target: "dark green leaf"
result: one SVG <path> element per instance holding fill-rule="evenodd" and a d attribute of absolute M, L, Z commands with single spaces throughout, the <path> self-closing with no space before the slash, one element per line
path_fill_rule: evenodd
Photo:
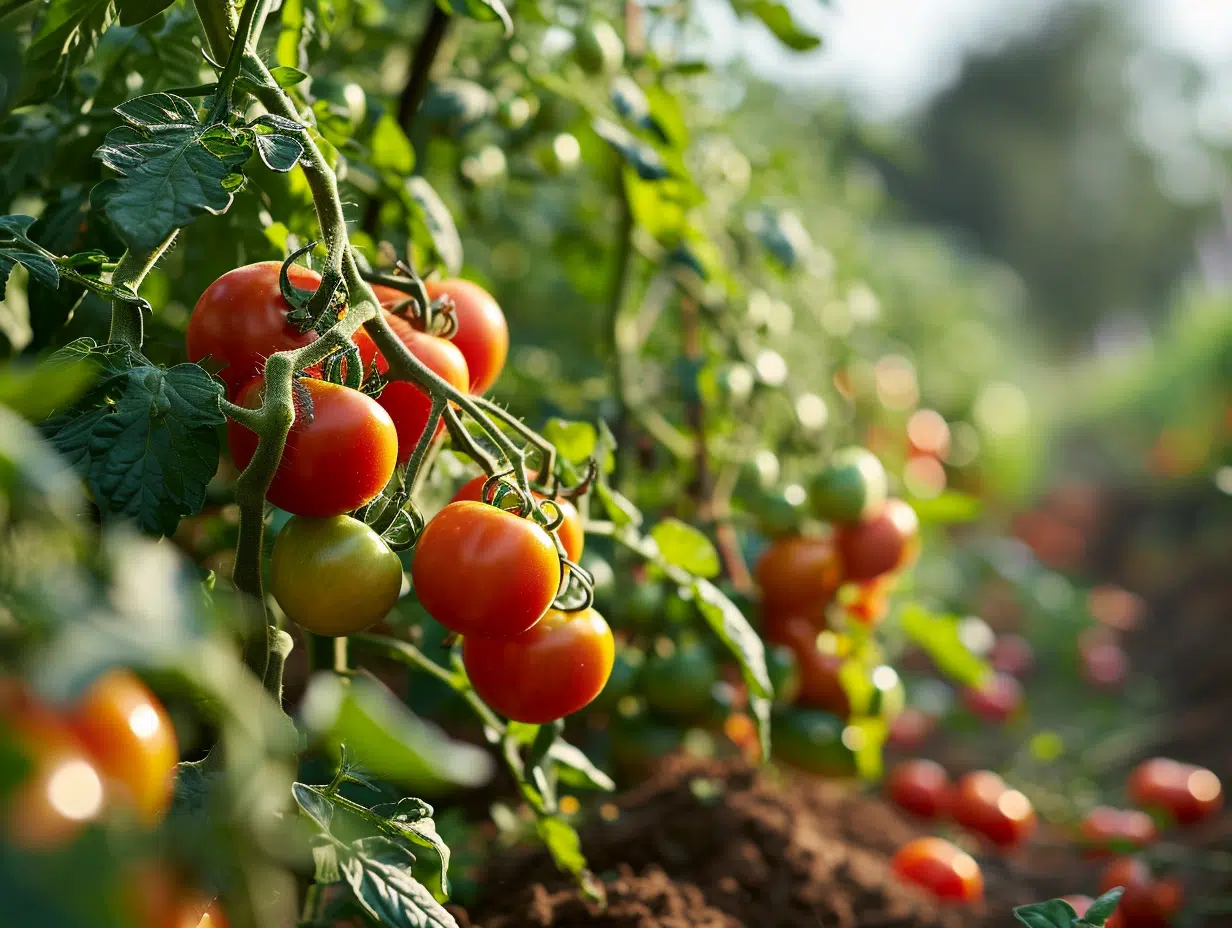
<path fill-rule="evenodd" d="M 598 436 L 595 427 L 589 423 L 553 418 L 546 423 L 542 434 L 553 445 L 564 459 L 576 465 L 582 464 L 596 451 Z"/>
<path fill-rule="evenodd" d="M 971 652 L 962 641 L 959 626 L 960 619 L 955 615 L 933 614 L 918 603 L 909 603 L 903 609 L 901 615 L 901 625 L 905 633 L 928 654 L 939 670 L 963 686 L 977 686 L 988 676 L 989 668 L 981 658 Z"/>
<path fill-rule="evenodd" d="M 449 275 L 455 275 L 460 271 L 463 261 L 463 248 L 460 236 L 451 214 L 435 190 L 427 180 L 419 176 L 412 176 L 406 180 L 406 189 L 412 202 L 414 237 L 418 242 L 426 239 L 432 251 L 444 266 Z"/>
<path fill-rule="evenodd" d="M 149 20 L 171 6 L 174 0 L 119 0 L 119 21 L 122 26 L 133 26 Z"/>
<path fill-rule="evenodd" d="M 788 4 L 771 0 L 743 0 L 737 6 L 738 10 L 752 15 L 761 20 L 783 44 L 795 51 L 809 51 L 822 44 L 819 38 L 803 31 L 794 21 Z"/>
<path fill-rule="evenodd" d="M 302 82 L 308 77 L 307 73 L 297 68 L 284 65 L 280 65 L 271 69 L 270 73 L 279 87 L 287 88 L 294 86 Z"/>
<path fill-rule="evenodd" d="M 424 886 L 412 876 L 413 859 L 407 851 L 386 838 L 370 838 L 357 842 L 349 853 L 341 855 L 339 861 L 341 872 L 368 916 L 390 928 L 457 928 L 457 923 Z"/>
<path fill-rule="evenodd" d="M 597 134 L 615 148 L 642 180 L 658 180 L 670 176 L 670 172 L 657 151 L 624 128 L 606 119 L 598 118 L 592 122 L 592 127 Z"/>
<path fill-rule="evenodd" d="M 718 553 L 714 546 L 704 533 L 683 521 L 673 518 L 668 518 L 655 525 L 650 534 L 664 559 L 669 563 L 699 577 L 710 578 L 718 575 L 721 569 Z"/>
<path fill-rule="evenodd" d="M 373 130 L 370 142 L 371 155 L 370 160 L 371 167 L 401 175 L 409 173 L 414 167 L 414 152 L 410 142 L 402 128 L 390 113 L 385 113 L 377 123 Z"/>
<path fill-rule="evenodd" d="M 4 297 L 7 280 L 13 267 L 19 262 L 29 270 L 31 282 L 54 289 L 59 286 L 59 273 L 54 263 L 42 253 L 37 245 L 28 237 L 27 232 L 36 219 L 25 215 L 8 215 L 0 217 L 0 300 Z"/>
<path fill-rule="evenodd" d="M 758 718 L 764 758 L 769 756 L 769 702 L 774 695 L 766 664 L 764 645 L 739 608 L 713 584 L 707 580 L 699 579 L 692 584 L 697 606 L 705 620 L 740 664 L 743 678 L 749 690 L 751 704 Z"/>
<path fill-rule="evenodd" d="M 510 16 L 502 0 L 436 0 L 438 7 L 447 13 L 467 17 L 481 21 L 499 21 L 503 24 L 506 37 L 513 35 L 513 24 Z"/>
<path fill-rule="evenodd" d="M 1081 918 L 1081 923 L 1096 928 L 1100 928 L 1104 925 L 1115 910 L 1124 892 L 1124 888 L 1116 887 L 1095 899 Z"/>
<path fill-rule="evenodd" d="M 197 364 L 180 364 L 168 370 L 142 364 L 104 378 L 74 407 L 43 424 L 52 444 L 86 479 L 104 515 L 131 519 L 150 534 L 172 535 L 180 518 L 199 510 L 205 499 L 205 488 L 218 466 L 218 426 L 225 421 L 218 404 L 223 389 Z"/>
<path fill-rule="evenodd" d="M 116 13 L 115 3 L 110 0 L 51 0 L 23 58 L 23 85 L 18 100 L 22 104 L 43 102 L 58 91 L 67 75 L 89 59 L 97 46 L 101 34 L 111 25 Z"/>
<path fill-rule="evenodd" d="M 1071 928 L 1077 920 L 1076 910 L 1068 903 L 1060 898 L 1014 908 L 1013 913 L 1016 919 L 1030 928 Z"/>

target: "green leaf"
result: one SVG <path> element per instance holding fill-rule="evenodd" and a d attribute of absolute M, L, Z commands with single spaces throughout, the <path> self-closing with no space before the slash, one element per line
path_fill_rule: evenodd
<path fill-rule="evenodd" d="M 217 427 L 225 421 L 218 404 L 223 389 L 201 366 L 185 363 L 166 370 L 142 362 L 117 372 L 113 365 L 134 360 L 126 355 L 100 355 L 114 371 L 88 392 L 76 406 L 51 418 L 42 426 L 52 445 L 87 480 L 103 515 L 130 519 L 149 534 L 172 535 L 181 517 L 197 512 L 204 503 L 206 486 L 216 471 L 219 451 Z"/>
<path fill-rule="evenodd" d="M 279 87 L 286 88 L 294 86 L 305 80 L 309 75 L 305 72 L 295 67 L 284 65 L 280 65 L 269 70 L 271 75 Z"/>
<path fill-rule="evenodd" d="M 173 4 L 176 0 L 119 0 L 119 21 L 122 26 L 132 26 L 137 25 L 150 19 L 162 12 Z"/>
<path fill-rule="evenodd" d="M 1100 928 L 1104 925 L 1115 910 L 1124 892 L 1123 887 L 1117 887 L 1103 894 L 1093 901 L 1081 919 L 1080 924 L 1094 928 Z"/>
<path fill-rule="evenodd" d="M 340 854 L 339 865 L 342 873 L 366 913 L 378 923 L 389 928 L 457 928 L 456 921 L 412 874 L 413 858 L 408 851 L 386 838 L 376 837 L 356 841 L 349 853 Z"/>
<path fill-rule="evenodd" d="M 542 434 L 566 460 L 575 465 L 583 464 L 597 450 L 598 434 L 594 426 L 587 422 L 572 421 L 553 417 L 545 425 Z"/>
<path fill-rule="evenodd" d="M 616 786 L 609 776 L 593 764 L 583 751 L 558 737 L 548 752 L 548 756 L 555 764 L 560 781 L 573 788 L 592 789 L 611 792 Z"/>
<path fill-rule="evenodd" d="M 581 850 L 580 838 L 575 828 L 563 819 L 553 816 L 541 816 L 536 823 L 536 829 L 558 868 L 573 875 L 579 875 L 587 870 L 587 862 Z"/>
<path fill-rule="evenodd" d="M 979 498 L 954 490 L 946 490 L 937 496 L 926 499 L 913 496 L 908 499 L 912 507 L 916 512 L 922 524 L 945 524 L 966 523 L 974 521 L 982 515 L 983 505 Z"/>
<path fill-rule="evenodd" d="M 41 421 L 58 408 L 63 408 L 81 395 L 99 373 L 93 364 L 76 361 L 57 362 L 49 360 L 36 365 L 8 365 L 0 369 L 0 403 L 18 412 L 30 421 Z"/>
<path fill-rule="evenodd" d="M 372 812 L 382 816 L 397 829 L 400 837 L 427 853 L 415 853 L 414 875 L 429 888 L 435 898 L 442 902 L 446 901 L 451 893 L 448 878 L 450 850 L 436 830 L 436 825 L 431 817 L 432 807 L 420 800 L 407 797 L 397 803 L 374 806 Z"/>
<path fill-rule="evenodd" d="M 657 545 L 663 558 L 669 563 L 699 577 L 709 578 L 719 575 L 721 568 L 718 553 L 711 541 L 701 531 L 678 519 L 668 518 L 660 522 L 651 530 L 650 535 Z"/>
<path fill-rule="evenodd" d="M 110 0 L 51 0 L 23 58 L 23 82 L 18 105 L 43 102 L 57 92 L 67 76 L 87 61 L 96 49 L 100 36 L 112 23 L 116 14 L 116 4 Z"/>
<path fill-rule="evenodd" d="M 298 806 L 318 827 L 324 833 L 330 833 L 334 811 L 334 804 L 316 788 L 309 785 L 296 782 L 292 788 L 292 794 Z"/>
<path fill-rule="evenodd" d="M 603 504 L 612 522 L 619 527 L 630 526 L 636 527 L 641 525 L 643 517 L 640 511 L 632 501 L 611 487 L 604 479 L 595 483 L 594 490 L 597 497 Z"/>
<path fill-rule="evenodd" d="M 808 51 L 818 47 L 822 43 L 819 38 L 803 31 L 794 21 L 788 4 L 771 0 L 744 0 L 736 5 L 738 11 L 750 14 L 761 20 L 770 30 L 780 42 L 795 51 Z"/>
<path fill-rule="evenodd" d="M 413 169 L 415 160 L 412 146 L 404 131 L 393 116 L 387 112 L 379 120 L 373 130 L 370 142 L 371 155 L 370 160 L 371 166 L 379 170 L 391 171 L 399 175 L 407 174 Z"/>
<path fill-rule="evenodd" d="M 1061 899 L 1055 899 L 1044 902 L 1015 907 L 1012 912 L 1016 919 L 1030 928 L 1070 928 L 1079 920 L 1076 911 L 1069 903 Z"/>
<path fill-rule="evenodd" d="M 221 213 L 230 206 L 235 185 L 232 178 L 252 153 L 244 137 L 224 126 L 203 126 L 190 102 L 173 95 L 160 93 L 140 97 L 115 108 L 128 124 L 110 131 L 95 156 L 122 177 L 104 180 L 94 187 L 91 201 L 102 209 L 128 247 L 142 251 L 153 249 L 175 229 L 186 225 L 202 212 Z"/>
<path fill-rule="evenodd" d="M 592 123 L 592 127 L 597 134 L 615 148 L 641 179 L 651 181 L 669 177 L 670 173 L 661 156 L 653 147 L 637 138 L 625 128 L 603 118 L 597 118 Z"/>
<path fill-rule="evenodd" d="M 981 658 L 971 652 L 962 641 L 959 629 L 960 617 L 932 613 L 917 603 L 909 603 L 902 609 L 900 622 L 904 632 L 928 654 L 939 670 L 963 686 L 977 686 L 989 675 L 989 668 Z"/>
<path fill-rule="evenodd" d="M 412 205 L 412 223 L 415 240 L 422 242 L 426 239 L 431 250 L 444 266 L 449 275 L 456 275 L 461 269 L 463 261 L 463 248 L 461 239 L 451 214 L 441 198 L 427 180 L 419 176 L 412 176 L 406 180 L 406 190 L 410 197 Z"/>
<path fill-rule="evenodd" d="M 40 249 L 26 234 L 35 221 L 33 217 L 22 215 L 7 215 L 0 217 L 0 299 L 4 298 L 8 278 L 14 266 L 18 263 L 23 264 L 29 272 L 31 282 L 53 289 L 59 287 L 60 275 L 54 262 L 41 253 Z"/>
<path fill-rule="evenodd" d="M 499 21 L 503 24 L 506 38 L 513 34 L 513 25 L 512 20 L 502 0 L 436 0 L 438 7 L 449 14 L 467 17 L 480 21 Z"/>
<path fill-rule="evenodd" d="M 305 44 L 308 31 L 305 27 L 305 13 L 303 0 L 283 0 L 280 11 L 280 27 L 275 49 L 275 58 L 279 66 L 276 70 L 285 70 L 300 72 L 300 66 L 306 63 Z"/>
<path fill-rule="evenodd" d="M 344 743 L 348 754 L 376 775 L 411 788 L 439 788 L 448 785 L 477 787 L 488 780 L 492 762 L 486 752 L 471 745 L 451 740 L 442 730 L 412 714 L 406 706 L 373 681 L 358 677 L 346 683 L 333 674 L 319 674 L 312 679 L 302 704 L 301 713 L 304 726 L 310 735 L 336 755 Z"/>
<path fill-rule="evenodd" d="M 265 165 L 276 172 L 285 173 L 293 169 L 303 155 L 304 149 L 302 142 L 296 136 L 285 134 L 267 126 L 254 127 L 253 141 L 260 157 Z"/>

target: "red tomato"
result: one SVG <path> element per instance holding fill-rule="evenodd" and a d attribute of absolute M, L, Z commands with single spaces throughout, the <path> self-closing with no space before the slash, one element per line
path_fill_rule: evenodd
<path fill-rule="evenodd" d="M 795 652 L 800 676 L 799 704 L 824 709 L 844 719 L 850 715 L 851 707 L 849 698 L 840 681 L 839 672 L 844 661 L 841 657 L 821 651 L 817 644 L 818 631 L 808 616 L 787 616 L 773 618 L 767 625 L 766 634 L 770 642 L 787 646 Z"/>
<path fill-rule="evenodd" d="M 584 534 L 580 515 L 572 502 L 562 497 L 557 497 L 554 501 L 560 508 L 564 518 L 561 524 L 556 530 L 569 560 L 578 563 L 584 547 Z M 483 486 L 487 479 L 486 475 L 481 475 L 465 483 L 451 499 L 455 502 L 465 500 L 480 501 Z M 545 498 L 540 494 L 534 493 L 535 498 L 541 500 Z M 547 507 L 548 514 L 552 516 L 551 507 Z"/>
<path fill-rule="evenodd" d="M 463 501 L 450 503 L 428 523 L 417 543 L 412 566 L 413 584 L 422 605 L 442 625 L 463 635 L 507 639 L 520 635 L 542 619 L 560 588 L 562 566 L 552 540 L 538 524 L 483 502 Z"/>
<path fill-rule="evenodd" d="M 920 837 L 902 846 L 893 857 L 892 866 L 896 875 L 929 891 L 940 899 L 967 902 L 979 901 L 983 894 L 983 880 L 981 871 L 975 860 L 950 842 L 934 837 Z"/>
<path fill-rule="evenodd" d="M 913 508 L 901 499 L 889 499 L 877 515 L 865 522 L 837 527 L 835 537 L 840 556 L 844 579 L 848 581 L 868 580 L 901 569 L 910 563 L 918 552 L 919 520 Z"/>
<path fill-rule="evenodd" d="M 1114 850 L 1123 852 L 1140 849 L 1154 840 L 1156 836 L 1156 827 L 1151 817 L 1142 811 L 1118 809 L 1106 806 L 1097 806 L 1085 815 L 1079 826 L 1079 839 L 1087 848 L 1088 856 L 1109 856 Z"/>
<path fill-rule="evenodd" d="M 943 815 L 948 806 L 950 781 L 945 769 L 938 763 L 925 759 L 913 759 L 898 764 L 891 772 L 887 782 L 886 791 L 889 798 L 901 808 L 921 817 L 931 819 Z"/>
<path fill-rule="evenodd" d="M 1023 696 L 1022 687 L 1015 678 L 1005 673 L 996 673 L 981 686 L 968 688 L 963 693 L 963 701 L 969 710 L 987 720 L 994 722 L 1003 722 L 1016 712 L 1021 705 Z"/>
<path fill-rule="evenodd" d="M 497 712 L 513 720 L 528 723 L 546 723 L 576 712 L 591 702 L 606 685 L 614 663 L 614 640 L 607 622 L 593 609 L 575 612 L 564 612 L 552 609 L 529 630 L 511 639 L 499 640 L 467 636 L 463 642 L 463 663 L 474 690 Z"/>
<path fill-rule="evenodd" d="M 1034 666 L 1034 650 L 1028 641 L 1020 635 L 1009 634 L 998 636 L 989 655 L 990 664 L 996 670 L 1020 678 L 1028 674 Z"/>
<path fill-rule="evenodd" d="M 73 712 L 70 720 L 72 727 L 91 754 L 97 766 L 122 795 L 128 797 L 144 823 L 154 824 L 164 816 L 171 802 L 175 768 L 179 759 L 177 738 L 171 721 L 161 703 L 139 678 L 125 670 L 114 670 L 96 681 Z"/>
<path fill-rule="evenodd" d="M 388 413 L 369 397 L 359 392 L 333 383 L 307 379 L 299 381 L 313 401 L 311 421 L 297 410 L 296 420 L 288 436 L 285 449 L 267 496 L 271 503 L 293 514 L 314 517 L 326 517 L 344 514 L 365 505 L 379 494 L 393 474 L 397 456 L 397 431 Z M 246 468 L 257 447 L 257 435 L 234 421 L 228 423 L 228 439 L 237 468 Z M 250 408 L 260 408 L 264 379 L 258 378 L 242 391 L 239 402 Z"/>
<path fill-rule="evenodd" d="M 1093 686 L 1104 689 L 1117 689 L 1125 682 L 1130 670 L 1129 657 L 1117 643 L 1109 642 L 1091 646 L 1080 651 L 1083 677 Z"/>
<path fill-rule="evenodd" d="M 999 847 L 1007 848 L 1022 844 L 1034 833 L 1037 821 L 1032 804 L 1022 793 L 1009 788 L 1001 777 L 990 771 L 976 771 L 965 775 L 958 780 L 951 797 L 951 813 L 956 821 L 966 829 L 985 838 Z"/>
<path fill-rule="evenodd" d="M 906 706 L 890 724 L 888 739 L 890 744 L 902 750 L 913 750 L 919 747 L 928 737 L 936 726 L 935 719 L 915 706 Z"/>
<path fill-rule="evenodd" d="M 1119 858 L 1108 865 L 1100 876 L 1100 892 L 1106 892 L 1118 886 L 1125 890 L 1114 913 L 1117 923 L 1124 928 L 1167 928 L 1173 916 L 1183 905 L 1183 887 L 1174 879 L 1155 880 L 1147 864 L 1136 858 Z"/>
<path fill-rule="evenodd" d="M 829 539 L 803 536 L 791 536 L 775 540 L 759 559 L 755 567 L 755 575 L 762 592 L 764 610 L 768 614 L 806 612 L 814 616 L 814 622 L 824 624 L 824 609 L 838 588 L 842 579 L 834 545 Z"/>
<path fill-rule="evenodd" d="M 1222 789 L 1220 779 L 1210 771 L 1194 765 L 1181 763 L 1167 758 L 1158 757 L 1142 762 L 1130 775 L 1127 786 L 1129 795 L 1134 804 L 1149 810 L 1156 809 L 1166 812 L 1180 825 L 1190 825 L 1209 818 L 1217 813 L 1222 806 Z"/>

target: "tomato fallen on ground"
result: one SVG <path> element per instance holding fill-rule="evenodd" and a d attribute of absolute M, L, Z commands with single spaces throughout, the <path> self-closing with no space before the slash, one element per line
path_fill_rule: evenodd
<path fill-rule="evenodd" d="M 524 633 L 543 617 L 558 592 L 561 581 L 561 564 L 553 540 L 538 524 L 482 502 L 462 501 L 450 503 L 427 524 L 417 543 L 412 564 L 413 586 L 424 609 L 445 627 L 462 635 L 509 639 Z"/>
<path fill-rule="evenodd" d="M 950 813 L 957 822 L 969 831 L 982 837 L 1001 848 L 1009 848 L 1023 844 L 1031 837 L 1037 826 L 1037 819 L 1031 802 L 1021 792 L 1011 789 L 999 775 L 990 771 L 974 771 L 959 778 L 950 796 Z"/>
<path fill-rule="evenodd" d="M 980 686 L 967 688 L 963 692 L 963 703 L 973 713 L 988 721 L 999 723 L 1008 720 L 1021 706 L 1023 695 L 1022 687 L 1015 678 L 1006 673 L 995 673 Z"/>
<path fill-rule="evenodd" d="M 941 899 L 962 902 L 975 902 L 983 897 L 983 878 L 978 864 L 973 858 L 951 843 L 937 837 L 920 837 L 898 848 L 892 860 L 893 871 L 901 878 L 922 887 Z"/>
<path fill-rule="evenodd" d="M 800 682 L 799 694 L 796 700 L 801 704 L 826 710 L 846 719 L 851 713 L 850 698 L 842 685 L 839 674 L 844 660 L 837 655 L 824 652 L 818 647 L 818 632 L 807 616 L 786 616 L 767 623 L 766 636 L 771 643 L 788 646 L 796 656 Z"/>
<path fill-rule="evenodd" d="M 289 520 L 275 539 L 270 562 L 270 591 L 287 617 L 310 632 L 325 636 L 350 635 L 383 619 L 396 604 L 402 585 L 402 562 L 371 527 L 349 516 L 341 515 L 328 518 L 315 519 L 296 516 Z"/>
<path fill-rule="evenodd" d="M 650 708 L 667 716 L 683 720 L 693 719 L 703 714 L 710 704 L 712 687 L 720 680 L 717 662 L 707 648 L 695 642 L 676 644 L 663 638 L 647 656 L 641 679 L 642 692 Z"/>
<path fill-rule="evenodd" d="M 842 573 L 845 580 L 855 582 L 869 580 L 904 568 L 913 561 L 919 549 L 919 521 L 914 509 L 907 503 L 898 499 L 890 499 L 868 520 L 856 524 L 841 525 L 836 529 L 835 538 L 840 557 Z"/>
<path fill-rule="evenodd" d="M 575 563 L 579 563 L 584 547 L 585 538 L 580 515 L 576 507 L 570 500 L 558 496 L 553 501 L 560 509 L 563 519 L 556 531 L 564 549 L 567 558 Z M 452 501 L 460 501 L 464 500 L 481 501 L 482 490 L 487 479 L 486 475 L 481 475 L 468 481 L 454 494 Z M 549 518 L 555 515 L 549 505 L 545 510 Z M 546 498 L 541 494 L 531 491 L 538 501 Z"/>
<path fill-rule="evenodd" d="M 944 768 L 934 761 L 920 758 L 900 762 L 891 772 L 886 783 L 886 793 L 890 800 L 903 809 L 923 818 L 934 819 L 944 814 L 948 808 L 951 788 L 950 778 Z"/>
<path fill-rule="evenodd" d="M 540 724 L 556 720 L 576 712 L 591 702 L 604 688 L 612 669 L 615 651 L 612 633 L 606 621 L 593 609 L 568 613 L 553 609 L 529 630 L 513 638 L 501 640 L 468 636 L 463 640 L 462 659 L 469 679 L 476 692 L 497 712 L 515 721 Z"/>
<path fill-rule="evenodd" d="M 835 452 L 824 469 L 815 477 L 809 487 L 809 501 L 813 512 L 818 518 L 838 524 L 860 523 L 870 518 L 886 503 L 887 477 L 880 460 L 871 452 L 863 448 L 849 447 Z"/>
<path fill-rule="evenodd" d="M 1157 757 L 1143 762 L 1131 772 L 1127 785 L 1127 791 L 1134 804 L 1143 809 L 1163 811 L 1180 825 L 1191 825 L 1210 818 L 1222 808 L 1223 801 L 1221 781 L 1213 772 L 1195 765 L 1182 763 L 1169 758 Z"/>
<path fill-rule="evenodd" d="M 1107 806 L 1096 806 L 1085 815 L 1079 824 L 1078 836 L 1088 856 L 1110 856 L 1113 852 L 1126 853 L 1141 849 L 1156 839 L 1157 831 L 1153 819 L 1143 811 L 1120 809 Z"/>
<path fill-rule="evenodd" d="M 368 396 L 341 385 L 302 378 L 295 391 L 302 387 L 311 403 L 311 414 L 297 397 L 296 417 L 267 495 L 269 502 L 295 515 L 321 517 L 340 515 L 361 507 L 379 495 L 393 473 L 398 451 L 397 434 L 389 414 Z M 232 420 L 227 427 L 230 448 L 237 467 L 242 470 L 250 462 L 258 444 L 256 433 Z M 253 409 L 261 407 L 264 379 L 258 377 L 241 392 L 239 404 Z"/>
<path fill-rule="evenodd" d="M 132 803 L 141 821 L 148 825 L 156 824 L 165 814 L 171 802 L 176 764 L 179 760 L 178 743 L 173 725 L 161 702 L 137 676 L 126 670 L 114 670 L 95 681 L 69 715 L 70 724 L 107 780 L 111 798 L 122 797 Z"/>
<path fill-rule="evenodd" d="M 776 539 L 755 564 L 755 576 L 762 593 L 763 610 L 767 616 L 789 612 L 808 612 L 819 627 L 824 625 L 825 608 L 842 582 L 841 569 L 833 542 L 827 538 L 795 535 Z"/>

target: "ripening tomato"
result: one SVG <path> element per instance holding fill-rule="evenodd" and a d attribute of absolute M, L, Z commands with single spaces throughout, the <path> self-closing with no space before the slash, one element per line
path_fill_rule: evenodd
<path fill-rule="evenodd" d="M 797 535 L 776 539 L 762 555 L 755 566 L 755 574 L 762 593 L 764 609 L 767 615 L 789 612 L 807 612 L 813 615 L 815 624 L 824 624 L 824 609 L 838 588 L 842 579 L 834 545 L 830 539 Z"/>
<path fill-rule="evenodd" d="M 989 654 L 989 664 L 996 670 L 1020 678 L 1028 674 L 1034 666 L 1034 650 L 1028 641 L 1020 635 L 1008 634 L 998 636 Z"/>
<path fill-rule="evenodd" d="M 580 515 L 573 503 L 569 500 L 558 496 L 553 500 L 560 509 L 564 519 L 556 530 L 568 560 L 578 563 L 583 551 L 585 538 Z M 455 502 L 465 500 L 481 501 L 482 490 L 487 478 L 484 474 L 465 483 L 451 499 Z M 535 498 L 539 500 L 546 499 L 540 494 L 534 493 Z M 549 515 L 554 515 L 549 506 L 546 510 Z"/>
<path fill-rule="evenodd" d="M 709 707 L 712 687 L 719 681 L 719 671 L 716 661 L 707 648 L 694 642 L 677 645 L 667 639 L 661 639 L 648 655 L 642 674 L 642 691 L 650 708 L 667 716 L 685 720 L 696 719 Z"/>
<path fill-rule="evenodd" d="M 383 619 L 396 604 L 402 585 L 402 567 L 399 558 L 370 526 L 347 515 L 324 518 L 292 517 L 280 531 L 273 545 L 270 568 L 270 591 L 288 618 L 314 634 L 333 637 L 353 634 Z"/>
<path fill-rule="evenodd" d="M 915 706 L 907 706 L 890 723 L 888 743 L 901 750 L 913 750 L 921 746 L 936 727 L 936 719 Z"/>
<path fill-rule="evenodd" d="M 1000 847 L 1007 848 L 1022 844 L 1035 832 L 1037 821 L 1032 804 L 1021 792 L 1009 788 L 1001 777 L 990 771 L 976 771 L 965 775 L 957 781 L 950 798 L 952 816 L 963 827 Z"/>
<path fill-rule="evenodd" d="M 816 476 L 809 486 L 809 499 L 813 512 L 818 518 L 838 524 L 859 523 L 872 517 L 886 503 L 887 477 L 880 460 L 865 448 L 849 447 L 834 453 L 825 469 Z"/>
<path fill-rule="evenodd" d="M 908 565 L 918 553 L 919 537 L 919 521 L 914 509 L 907 503 L 898 499 L 889 499 L 876 514 L 866 521 L 856 524 L 838 526 L 835 536 L 844 579 L 851 582 L 867 580 L 898 570 Z"/>
<path fill-rule="evenodd" d="M 788 707 L 776 711 L 772 716 L 771 749 L 776 758 L 808 772 L 827 777 L 844 778 L 854 777 L 857 772 L 855 756 L 842 737 L 847 723 L 841 718 L 824 710 L 799 707 Z"/>
<path fill-rule="evenodd" d="M 547 723 L 576 712 L 591 702 L 603 689 L 612 670 L 615 652 L 613 636 L 607 623 L 594 609 L 570 612 L 551 609 L 537 624 L 516 637 L 502 640 L 468 636 L 463 640 L 462 659 L 470 682 L 480 697 L 499 713 L 515 721 L 537 724 Z"/>
<path fill-rule="evenodd" d="M 562 577 L 562 566 L 551 538 L 538 524 L 482 502 L 462 501 L 450 503 L 428 523 L 417 543 L 412 566 L 413 584 L 422 605 L 442 626 L 464 635 L 506 639 L 523 634 L 543 617 L 558 592 Z"/>
<path fill-rule="evenodd" d="M 991 722 L 1004 722 L 1014 714 L 1022 704 L 1023 696 L 1022 687 L 1015 678 L 1005 673 L 995 673 L 979 687 L 969 687 L 963 691 L 963 702 L 970 711 Z"/>
<path fill-rule="evenodd" d="M 178 744 L 174 728 L 162 704 L 143 682 L 129 671 L 116 669 L 98 679 L 70 714 L 70 724 L 108 781 L 110 795 L 128 799 L 143 822 L 152 826 L 163 817 L 170 805 L 176 765 L 179 761 Z"/>
<path fill-rule="evenodd" d="M 1085 847 L 1088 856 L 1109 856 L 1115 852 L 1125 853 L 1140 850 L 1155 839 L 1157 832 L 1153 819 L 1143 811 L 1120 809 L 1107 806 L 1097 806 L 1088 812 L 1079 824 L 1078 833 L 1079 840 Z"/>
<path fill-rule="evenodd" d="M 448 279 L 441 281 L 430 280 L 426 282 L 429 297 L 434 300 L 446 295 L 453 300 L 458 327 L 452 340 L 466 360 L 470 378 L 470 393 L 483 395 L 496 382 L 504 366 L 509 348 L 509 330 L 504 314 L 492 296 L 475 283 L 462 279 Z"/>
<path fill-rule="evenodd" d="M 975 902 L 983 897 L 983 877 L 978 864 L 973 858 L 951 843 L 937 837 L 922 837 L 912 840 L 897 850 L 892 860 L 892 867 L 896 875 L 929 891 L 940 899 L 964 902 Z"/>
<path fill-rule="evenodd" d="M 818 632 L 808 617 L 788 616 L 772 620 L 765 631 L 770 642 L 790 647 L 796 656 L 800 678 L 800 690 L 797 700 L 800 704 L 825 709 L 845 719 L 851 714 L 850 700 L 841 682 L 839 674 L 843 661 L 842 657 L 824 652 L 817 646 Z"/>
<path fill-rule="evenodd" d="M 899 763 L 891 772 L 887 781 L 886 792 L 891 801 L 901 808 L 923 818 L 934 819 L 945 813 L 948 807 L 950 788 L 950 780 L 944 768 L 934 761 L 926 759 L 913 759 Z"/>
<path fill-rule="evenodd" d="M 1134 804 L 1144 809 L 1165 811 L 1180 825 L 1190 825 L 1212 817 L 1221 809 L 1223 803 L 1221 781 L 1212 771 L 1194 765 L 1182 763 L 1168 758 L 1156 757 L 1143 762 L 1130 775 L 1127 786 L 1129 795 Z"/>
<path fill-rule="evenodd" d="M 5 692 L 0 728 L 30 766 L 23 780 L 5 795 L 0 816 L 7 839 L 22 848 L 50 849 L 70 842 L 85 824 L 97 818 L 104 809 L 107 798 L 103 777 L 86 747 L 64 719 L 36 702 L 18 686 L 11 693 Z"/>
<path fill-rule="evenodd" d="M 1167 928 L 1173 915 L 1181 908 L 1183 901 L 1183 887 L 1174 879 L 1155 879 L 1148 865 L 1138 858 L 1124 857 L 1112 861 L 1101 874 L 1100 885 L 1101 894 L 1119 886 L 1124 888 L 1124 893 L 1119 901 L 1114 914 L 1123 928 Z"/>
<path fill-rule="evenodd" d="M 371 501 L 381 492 L 392 475 L 397 457 L 397 432 L 389 414 L 367 395 L 333 383 L 307 379 L 299 381 L 312 401 L 312 416 L 298 409 L 280 462 L 267 495 L 269 502 L 297 516 L 328 517 L 348 513 Z M 237 468 L 245 468 L 258 447 L 256 433 L 233 421 L 228 423 L 228 439 Z M 239 404 L 259 409 L 264 380 L 259 377 L 241 392 Z"/>

